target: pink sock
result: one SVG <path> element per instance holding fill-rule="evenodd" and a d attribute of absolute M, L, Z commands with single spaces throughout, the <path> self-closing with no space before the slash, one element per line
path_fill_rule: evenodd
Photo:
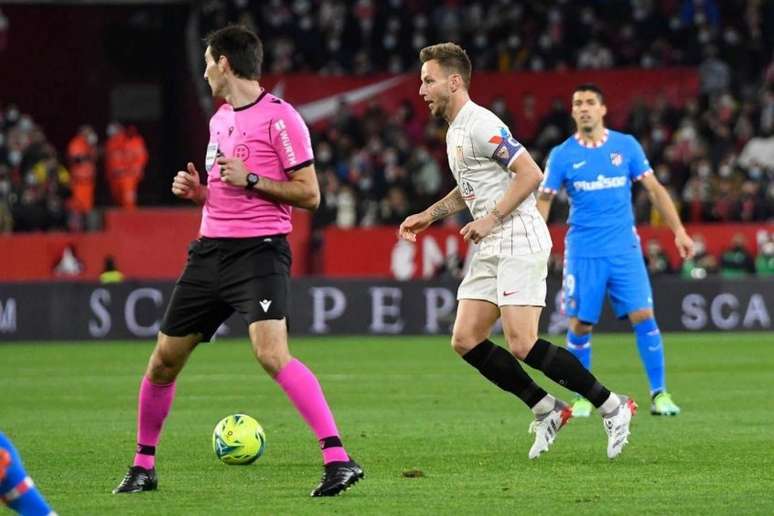
<path fill-rule="evenodd" d="M 147 377 L 143 377 L 140 388 L 138 404 L 138 420 L 137 437 L 138 451 L 134 459 L 134 465 L 149 469 L 155 467 L 155 455 L 139 453 L 141 446 L 153 447 L 153 453 L 158 443 L 163 424 L 169 412 L 175 393 L 175 382 L 163 385 L 152 384 Z"/>
<path fill-rule="evenodd" d="M 315 434 L 322 447 L 327 438 L 333 438 L 340 446 L 331 446 L 322 449 L 323 460 L 324 464 L 335 461 L 348 461 L 349 457 L 340 442 L 339 435 L 333 416 L 325 398 L 321 387 L 315 375 L 299 360 L 293 359 L 278 373 L 275 379 L 294 405 L 305 421 Z"/>

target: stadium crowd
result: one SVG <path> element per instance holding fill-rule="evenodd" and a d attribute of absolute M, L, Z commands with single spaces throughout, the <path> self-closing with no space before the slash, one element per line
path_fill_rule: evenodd
<path fill-rule="evenodd" d="M 244 0 L 215 0 L 202 4 L 200 18 L 206 31 L 235 19 L 257 30 L 266 40 L 265 71 L 272 73 L 306 72 L 337 74 L 399 73 L 417 69 L 417 50 L 432 42 L 450 40 L 466 47 L 476 70 L 527 71 L 629 67 L 648 68 L 698 66 L 702 96 L 682 106 L 670 105 L 665 98 L 635 101 L 625 129 L 641 140 L 660 180 L 668 186 L 687 222 L 762 221 L 773 217 L 774 190 L 774 55 L 774 4 L 752 0 L 666 0 L 514 2 L 392 0 L 387 2 L 335 0 L 255 3 Z M 396 114 L 388 115 L 374 105 L 361 117 L 355 117 L 345 105 L 327 130 L 315 133 L 318 167 L 327 203 L 317 217 L 316 226 L 393 224 L 451 187 L 452 178 L 445 172 L 444 125 L 433 121 L 422 124 L 407 102 Z M 526 97 L 518 107 L 497 98 L 489 107 L 502 118 L 539 161 L 573 130 L 564 99 L 557 101 L 552 112 L 539 119 L 534 112 L 535 98 Z M 645 192 L 636 192 L 637 222 L 659 223 Z M 567 204 L 552 211 L 553 220 L 565 220 Z"/>
<path fill-rule="evenodd" d="M 201 4 L 201 22 L 205 31 L 235 20 L 257 30 L 266 43 L 266 73 L 308 72 L 334 74 L 399 73 L 415 69 L 418 49 L 439 41 L 454 41 L 467 49 L 476 69 L 507 71 L 582 68 L 697 66 L 706 58 L 708 47 L 715 44 L 720 59 L 727 63 L 746 63 L 744 70 L 734 69 L 733 80 L 743 84 L 751 80 L 759 68 L 768 60 L 774 37 L 771 30 L 774 7 L 771 3 L 754 0 L 599 0 L 528 2 L 509 0 L 484 1 L 370 0 L 311 0 L 251 2 L 247 0 L 210 0 Z"/>
<path fill-rule="evenodd" d="M 680 107 L 671 105 L 662 96 L 651 102 L 640 100 L 632 108 L 625 131 L 632 133 L 641 141 L 660 181 L 668 187 L 687 223 L 766 221 L 774 215 L 774 85 L 772 81 L 750 98 L 742 98 L 729 91 L 719 95 L 692 100 Z M 361 117 L 355 117 L 344 104 L 328 128 L 314 132 L 317 168 L 325 195 L 325 204 L 315 217 L 317 226 L 332 224 L 344 227 L 398 223 L 405 217 L 452 188 L 454 179 L 447 173 L 443 124 L 436 120 L 420 122 L 410 103 L 406 101 L 395 113 L 387 114 L 374 102 Z M 489 107 L 506 122 L 539 162 L 544 161 L 549 150 L 572 133 L 571 120 L 563 102 L 557 102 L 550 113 L 537 120 L 533 117 L 531 100 L 528 96 L 515 113 L 498 98 Z M 660 224 L 645 191 L 636 191 L 637 222 Z M 552 212 L 553 220 L 566 220 L 567 198 L 559 198 L 560 208 Z"/>
<path fill-rule="evenodd" d="M 749 0 L 651 0 L 520 3 L 504 0 L 484 2 L 397 0 L 250 2 L 244 0 L 212 0 L 199 4 L 202 33 L 235 20 L 255 28 L 265 41 L 265 73 L 313 72 L 323 74 L 358 74 L 408 71 L 417 69 L 417 50 L 432 41 L 455 40 L 467 48 L 476 69 L 518 71 L 586 68 L 698 66 L 701 96 L 673 106 L 665 97 L 634 100 L 626 126 L 617 128 L 634 134 L 644 147 L 659 179 L 667 186 L 687 223 L 767 221 L 774 215 L 774 3 Z M 454 186 L 446 164 L 444 122 L 427 119 L 406 100 L 396 112 L 387 113 L 375 102 L 358 116 L 345 104 L 326 127 L 312 131 L 317 166 L 324 202 L 312 221 L 316 231 L 331 225 L 342 227 L 399 224 L 406 215 L 424 207 Z M 22 114 L 11 104 L 0 111 L 0 232 L 57 229 L 79 230 L 90 225 L 96 167 L 103 166 L 108 177 L 117 168 L 110 156 L 111 140 L 120 128 L 113 127 L 103 148 L 98 145 L 96 132 L 86 126 L 77 132 L 62 159 L 30 116 Z M 518 105 L 509 105 L 500 97 L 487 106 L 500 116 L 541 164 L 551 148 L 573 132 L 567 99 L 557 99 L 549 113 L 537 117 L 534 98 L 527 94 Z M 138 149 L 134 178 L 123 189 L 110 180 L 110 191 L 117 204 L 131 207 L 147 153 Z M 637 223 L 661 224 L 644 191 L 634 191 Z M 558 196 L 551 221 L 566 219 L 566 197 Z"/>
<path fill-rule="evenodd" d="M 0 233 L 61 230 L 78 231 L 99 227 L 99 221 L 94 210 L 96 190 L 100 179 L 104 179 L 114 204 L 126 208 L 133 208 L 136 204 L 137 185 L 142 178 L 148 155 L 143 137 L 131 126 L 125 127 L 114 121 L 107 128 L 105 145 L 100 147 L 98 135 L 90 125 L 81 126 L 69 141 L 63 158 L 31 115 L 22 113 L 15 104 L 9 104 L 0 110 Z M 104 174 L 100 177 L 97 173 L 99 165 Z M 112 203 L 106 199 L 103 204 Z"/>
<path fill-rule="evenodd" d="M 635 135 L 643 145 L 658 177 L 672 195 L 685 223 L 768 221 L 774 217 L 774 78 L 772 62 L 758 88 L 748 95 L 729 90 L 691 100 L 684 106 L 670 105 L 663 96 L 649 102 L 641 99 L 633 106 L 624 130 Z M 422 209 L 454 187 L 454 180 L 447 170 L 444 124 L 436 119 L 421 123 L 407 100 L 393 113 L 385 113 L 375 102 L 358 118 L 344 104 L 328 128 L 313 133 L 317 166 L 324 202 L 313 218 L 317 231 L 329 225 L 344 227 L 379 225 L 397 225 L 408 215 Z M 533 114 L 533 99 L 526 97 L 517 110 L 511 111 L 500 98 L 488 106 L 506 122 L 539 162 L 543 162 L 551 148 L 572 133 L 572 123 L 564 103 L 556 102 L 551 112 L 537 120 Z M 645 190 L 635 189 L 635 213 L 638 223 L 658 225 L 662 223 Z M 552 222 L 566 220 L 569 207 L 566 196 L 560 193 L 552 213 Z M 449 223 L 465 223 L 466 211 Z M 718 271 L 717 263 L 703 268 L 709 273 Z"/>
<path fill-rule="evenodd" d="M 70 194 L 69 188 L 70 174 L 59 161 L 57 151 L 47 140 L 41 128 L 36 125 L 31 116 L 21 113 L 15 105 L 8 105 L 5 109 L 0 111 L 0 233 L 15 231 L 62 229 L 66 227 L 68 211 L 66 201 Z"/>

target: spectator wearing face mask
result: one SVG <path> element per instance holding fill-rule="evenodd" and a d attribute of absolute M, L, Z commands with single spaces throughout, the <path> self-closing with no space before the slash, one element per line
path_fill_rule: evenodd
<path fill-rule="evenodd" d="M 686 222 L 703 222 L 706 218 L 712 196 L 710 179 L 712 174 L 712 170 L 711 163 L 706 159 L 699 159 L 692 165 L 690 174 L 682 193 L 682 206 L 681 215 Z"/>
<path fill-rule="evenodd" d="M 768 238 L 760 247 L 760 251 L 755 260 L 755 269 L 758 277 L 770 278 L 774 277 L 774 240 Z"/>
<path fill-rule="evenodd" d="M 728 278 L 739 278 L 755 273 L 755 261 L 751 253 L 746 247 L 746 239 L 743 234 L 737 233 L 732 237 L 731 246 L 721 254 L 720 267 L 721 276 Z"/>
<path fill-rule="evenodd" d="M 21 114 L 16 105 L 10 104 L 7 107 L 2 117 L 2 124 L 3 148 L 4 152 L 3 160 L 8 164 L 11 169 L 18 169 L 21 165 L 25 149 L 29 144 L 27 137 L 23 135 L 23 132 L 19 125 Z"/>
<path fill-rule="evenodd" d="M 685 279 L 691 279 L 698 280 L 706 278 L 709 274 L 713 274 L 717 268 L 717 259 L 712 255 L 707 252 L 705 239 L 701 234 L 692 235 L 694 243 L 694 254 L 693 258 L 685 259 L 681 268 L 681 276 Z"/>
<path fill-rule="evenodd" d="M 750 222 L 758 220 L 767 220 L 769 209 L 767 205 L 761 183 L 755 181 L 747 180 L 741 184 L 741 194 L 739 202 L 739 216 L 741 221 L 746 222 Z"/>
<path fill-rule="evenodd" d="M 647 242 L 645 257 L 646 266 L 650 275 L 671 274 L 673 270 L 668 258 L 664 252 L 658 240 L 652 239 Z"/>
<path fill-rule="evenodd" d="M 762 132 L 760 136 L 756 136 L 752 138 L 747 142 L 742 151 L 738 161 L 739 166 L 753 179 L 760 179 L 765 175 L 774 173 L 774 129 L 770 129 L 765 132 Z"/>
<path fill-rule="evenodd" d="M 380 204 L 379 209 L 379 223 L 386 225 L 399 225 L 411 212 L 406 193 L 400 186 L 392 186 L 388 189 L 387 194 Z"/>

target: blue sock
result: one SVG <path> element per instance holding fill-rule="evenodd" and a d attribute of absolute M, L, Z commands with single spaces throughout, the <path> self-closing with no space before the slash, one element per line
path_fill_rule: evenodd
<path fill-rule="evenodd" d="M 591 370 L 591 333 L 583 335 L 576 335 L 570 330 L 567 331 L 567 348 L 582 364 L 587 370 Z"/>
<path fill-rule="evenodd" d="M 635 334 L 638 350 L 649 380 L 651 395 L 665 390 L 665 363 L 663 343 L 661 335 L 655 319 L 649 318 L 633 326 Z"/>
<path fill-rule="evenodd" d="M 11 441 L 0 431 L 0 499 L 12 509 L 25 516 L 35 516 L 52 514 L 51 510 L 42 496 L 24 469 L 19 455 Z"/>

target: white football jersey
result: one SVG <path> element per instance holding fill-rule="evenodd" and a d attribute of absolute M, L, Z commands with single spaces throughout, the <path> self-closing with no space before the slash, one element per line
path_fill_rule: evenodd
<path fill-rule="evenodd" d="M 526 149 L 513 138 L 505 124 L 492 112 L 469 100 L 458 113 L 449 126 L 446 137 L 448 161 L 461 193 L 474 219 L 479 219 L 488 215 L 507 190 L 515 175 L 508 167 Z M 537 210 L 535 194 L 531 193 L 513 212 L 505 216 L 503 224 L 496 225 L 492 232 L 479 243 L 479 252 L 484 255 L 509 256 L 531 254 L 550 249 L 552 244 L 546 224 Z"/>

